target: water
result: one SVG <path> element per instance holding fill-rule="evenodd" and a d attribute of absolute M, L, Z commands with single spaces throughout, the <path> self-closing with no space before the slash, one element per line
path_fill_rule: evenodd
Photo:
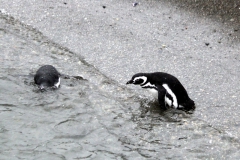
<path fill-rule="evenodd" d="M 157 105 L 144 96 L 104 75 L 93 66 L 87 63 L 82 57 L 54 42 L 36 29 L 21 22 L 8 15 L 0 14 L 0 50 L 1 56 L 0 81 L 0 112 L 1 116 L 0 127 L 0 159 L 106 159 L 203 159 L 239 159 L 239 137 L 231 131 L 240 127 L 230 125 L 230 132 L 225 128 L 205 119 L 205 115 L 197 111 L 192 114 L 173 110 L 161 111 Z M 62 79 L 60 89 L 54 91 L 38 92 L 36 87 L 33 83 L 33 74 L 43 64 L 50 64 L 56 67 L 59 72 L 69 76 Z M 206 115 L 218 116 L 212 108 Z M 200 111 L 207 107 L 208 101 L 202 103 L 204 107 Z M 199 94 L 196 98 L 202 98 Z"/>

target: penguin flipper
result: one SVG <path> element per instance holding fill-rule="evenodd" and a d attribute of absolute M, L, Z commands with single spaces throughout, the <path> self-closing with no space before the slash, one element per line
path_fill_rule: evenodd
<path fill-rule="evenodd" d="M 156 87 L 158 88 L 158 100 L 160 107 L 164 110 L 168 109 L 167 108 L 165 102 L 166 89 L 164 87 L 160 86 Z"/>

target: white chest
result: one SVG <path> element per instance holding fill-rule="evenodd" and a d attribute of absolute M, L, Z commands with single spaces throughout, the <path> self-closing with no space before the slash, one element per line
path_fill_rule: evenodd
<path fill-rule="evenodd" d="M 149 88 L 147 89 L 152 96 L 156 99 L 158 99 L 158 91 L 156 89 L 152 88 Z"/>

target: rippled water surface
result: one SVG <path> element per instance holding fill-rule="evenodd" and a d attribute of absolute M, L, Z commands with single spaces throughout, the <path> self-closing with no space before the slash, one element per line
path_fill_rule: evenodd
<path fill-rule="evenodd" d="M 221 129 L 199 118 L 193 113 L 187 113 L 179 111 L 170 110 L 165 112 L 161 111 L 156 104 L 144 98 L 137 96 L 135 92 L 119 84 L 101 73 L 93 66 L 85 62 L 83 58 L 53 42 L 37 30 L 16 20 L 10 16 L 4 14 L 0 14 L 0 51 L 1 55 L 0 82 L 0 159 L 104 159 L 208 159 L 212 158 L 221 159 L 238 159 L 240 155 L 239 152 L 239 139 Z M 54 91 L 38 92 L 36 87 L 33 83 L 33 76 L 35 72 L 40 66 L 46 64 L 52 64 L 63 74 L 68 76 L 62 78 L 60 89 Z"/>

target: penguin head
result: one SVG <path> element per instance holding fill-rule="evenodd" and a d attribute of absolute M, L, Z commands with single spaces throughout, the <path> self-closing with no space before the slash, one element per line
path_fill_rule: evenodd
<path fill-rule="evenodd" d="M 46 90 L 48 88 L 54 88 L 52 87 L 58 88 L 60 84 L 60 74 L 56 69 L 56 68 L 50 65 L 45 65 L 41 67 L 40 67 L 36 73 L 34 77 L 34 80 L 40 90 Z"/>
<path fill-rule="evenodd" d="M 40 86 L 38 86 L 40 90 L 45 90 L 45 89 L 53 86 L 54 85 L 54 81 L 53 80 L 48 78 L 49 77 L 42 77 L 38 79 L 37 84 Z"/>
<path fill-rule="evenodd" d="M 38 86 L 39 89 L 43 91 L 43 90 L 47 90 L 45 89 L 49 87 L 45 84 L 42 84 Z"/>
<path fill-rule="evenodd" d="M 130 80 L 125 84 L 143 85 L 147 82 L 148 78 L 146 75 L 147 74 L 141 73 L 137 73 L 139 74 L 135 74 L 131 79 L 132 80 Z"/>

